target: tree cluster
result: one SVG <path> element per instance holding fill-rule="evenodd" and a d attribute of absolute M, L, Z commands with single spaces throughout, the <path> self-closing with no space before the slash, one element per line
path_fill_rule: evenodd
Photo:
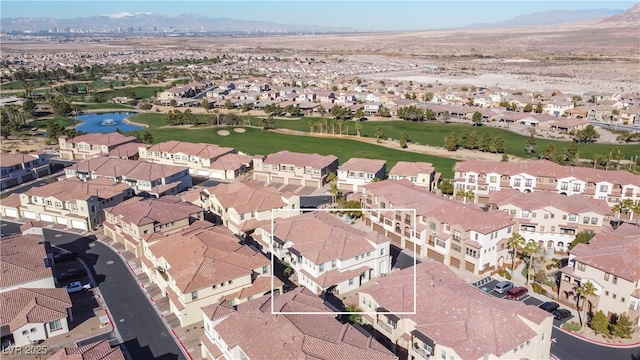
<path fill-rule="evenodd" d="M 460 148 L 471 149 L 477 149 L 483 152 L 500 153 L 504 153 L 505 150 L 504 145 L 504 140 L 500 137 L 491 138 L 490 134 L 487 132 L 484 133 L 482 139 L 478 140 L 478 136 L 476 131 L 470 132 L 466 129 L 460 138 L 454 130 L 449 136 L 444 137 L 444 148 L 450 151 L 455 151 Z"/>
<path fill-rule="evenodd" d="M 398 109 L 397 116 L 403 120 L 418 121 L 436 121 L 436 114 L 433 110 L 429 109 L 422 109 L 412 105 L 411 106 L 405 107 Z"/>
<path fill-rule="evenodd" d="M 595 129 L 592 125 L 587 125 L 586 129 L 576 131 L 574 138 L 574 141 L 578 143 L 589 143 L 596 142 L 596 141 L 600 136 L 600 135 Z"/>
<path fill-rule="evenodd" d="M 187 124 L 196 125 L 198 124 L 198 120 L 196 116 L 192 113 L 190 109 L 188 109 L 183 112 L 179 110 L 170 110 L 165 117 L 165 123 L 170 126 L 177 125 L 183 125 Z"/>

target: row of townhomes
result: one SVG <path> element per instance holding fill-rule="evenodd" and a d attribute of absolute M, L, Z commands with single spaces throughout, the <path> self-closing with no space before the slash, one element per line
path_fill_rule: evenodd
<path fill-rule="evenodd" d="M 598 199 L 604 200 L 611 206 L 626 199 L 630 199 L 634 202 L 640 201 L 640 177 L 626 171 L 610 171 L 580 167 L 562 166 L 546 160 L 519 163 L 507 162 L 486 162 L 474 160 L 458 162 L 454 167 L 455 175 L 455 188 L 474 191 L 477 202 L 486 203 L 491 191 L 499 191 L 505 189 L 514 189 L 525 192 L 550 191 L 565 195 L 571 195 L 580 194 Z"/>
<path fill-rule="evenodd" d="M 41 230 L 34 232 L 30 225 L 25 225 L 20 229 L 24 232 L 19 235 L 5 236 L 0 239 L 0 252 L 2 256 L 1 266 L 2 274 L 0 278 L 0 332 L 2 337 L 13 335 L 15 346 L 24 346 L 34 344 L 53 336 L 63 335 L 69 331 L 69 321 L 73 320 L 72 303 L 69 295 L 65 289 L 56 287 L 53 271 L 51 267 L 52 259 L 48 257 L 45 240 Z"/>
<path fill-rule="evenodd" d="M 614 314 L 626 313 L 634 326 L 638 326 L 640 319 L 640 258 L 640 227 L 628 224 L 623 224 L 617 230 L 605 229 L 599 233 L 586 244 L 579 244 L 569 252 L 569 264 L 561 269 L 560 296 L 566 299 L 571 299 L 577 287 L 586 282 L 591 282 L 596 289 L 595 296 L 589 296 L 584 303 L 588 312 L 595 313 L 601 309 L 609 319 Z"/>
<path fill-rule="evenodd" d="M 49 158 L 48 154 L 3 154 L 0 166 L 1 173 L 0 186 L 1 191 L 28 181 L 46 176 L 51 173 L 50 169 Z"/>

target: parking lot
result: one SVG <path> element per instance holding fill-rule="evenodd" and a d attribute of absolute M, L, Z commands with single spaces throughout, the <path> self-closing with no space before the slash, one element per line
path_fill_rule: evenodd
<path fill-rule="evenodd" d="M 502 294 L 495 291 L 494 290 L 495 285 L 499 283 L 502 280 L 497 280 L 490 277 L 486 277 L 474 283 L 471 283 L 470 285 L 479 289 L 489 295 L 497 298 L 504 299 L 508 299 L 506 296 L 506 293 Z M 538 295 L 533 293 L 529 292 L 519 300 L 523 302 L 528 305 L 538 306 L 544 302 L 549 300 L 542 300 L 536 296 Z M 559 320 L 554 319 L 554 326 L 561 326 L 565 322 L 570 321 L 575 316 L 571 315 L 569 317 Z M 508 301 L 515 301 L 510 299 Z M 561 306 L 560 308 L 565 308 Z"/>

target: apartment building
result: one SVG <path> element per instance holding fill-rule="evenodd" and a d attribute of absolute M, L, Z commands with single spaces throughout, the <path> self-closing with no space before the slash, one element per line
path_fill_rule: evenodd
<path fill-rule="evenodd" d="M 326 179 L 329 173 L 338 171 L 338 157 L 331 155 L 327 155 L 296 153 L 284 150 L 274 154 L 264 156 L 256 156 L 253 160 L 253 179 L 267 183 L 273 182 L 274 183 L 297 185 L 316 188 L 320 188 L 326 184 Z"/>
<path fill-rule="evenodd" d="M 470 286 L 444 265 L 432 262 L 417 264 L 416 269 L 408 268 L 394 272 L 383 278 L 376 279 L 376 285 L 359 291 L 359 306 L 363 311 L 377 314 L 362 314 L 364 323 L 371 325 L 382 336 L 389 340 L 397 353 L 408 353 L 409 359 L 444 359 L 448 360 L 467 359 L 549 359 L 553 324 L 552 315 L 534 306 L 522 302 L 496 298 L 483 293 Z"/>
<path fill-rule="evenodd" d="M 142 269 L 148 275 L 151 282 L 157 284 L 164 295 L 168 296 L 171 310 L 178 318 L 182 327 L 202 320 L 201 307 L 219 302 L 228 298 L 233 306 L 252 298 L 271 292 L 271 265 L 270 260 L 250 247 L 239 243 L 239 239 L 224 227 L 212 225 L 201 220 L 178 232 L 168 235 L 145 248 L 142 260 Z M 278 280 L 273 286 L 281 293 L 283 283 Z M 243 298 L 236 298 L 242 290 Z"/>
<path fill-rule="evenodd" d="M 427 187 L 431 192 L 436 188 L 441 175 L 440 173 L 435 172 L 435 169 L 431 163 L 425 162 L 414 162 L 398 161 L 389 172 L 389 179 L 396 181 L 396 180 L 410 180 L 413 185 Z"/>
<path fill-rule="evenodd" d="M 22 347 L 37 344 L 51 337 L 66 334 L 69 330 L 68 319 L 72 319 L 71 307 L 72 303 L 67 290 L 60 288 L 19 288 L 0 293 L 0 332 L 2 337 L 12 335 L 15 346 Z"/>
<path fill-rule="evenodd" d="M 384 160 L 357 158 L 352 158 L 340 165 L 337 172 L 337 185 L 340 190 L 351 192 L 360 192 L 362 186 L 371 182 L 384 179 L 386 175 L 386 161 Z"/>
<path fill-rule="evenodd" d="M 110 152 L 119 146 L 130 143 L 137 142 L 137 139 L 133 136 L 125 136 L 116 132 L 104 134 L 102 133 L 93 133 L 72 137 L 63 136 L 58 138 L 59 144 L 59 156 L 63 159 L 90 159 L 96 157 L 109 155 Z"/>
<path fill-rule="evenodd" d="M 2 274 L 0 278 L 0 293 L 10 292 L 20 288 L 55 288 L 55 282 L 50 264 L 47 259 L 47 255 L 43 236 L 34 234 L 23 234 L 21 235 L 8 236 L 0 238 L 0 252 L 2 255 L 2 260 L 0 263 Z"/>
<path fill-rule="evenodd" d="M 613 216 L 613 212 L 605 201 L 580 195 L 572 196 L 567 196 L 552 192 L 523 193 L 512 189 L 507 189 L 490 193 L 488 203 L 492 209 L 504 211 L 513 219 L 517 230 L 527 241 L 537 241 L 542 248 L 551 251 L 565 252 L 578 233 L 585 231 L 597 233 L 605 226 L 609 226 L 609 218 Z"/>
<path fill-rule="evenodd" d="M 300 214 L 300 197 L 291 193 L 280 193 L 275 187 L 265 186 L 255 180 L 225 184 L 223 183 L 201 190 L 198 198 L 192 199 L 194 204 L 213 214 L 215 223 L 224 225 L 236 235 L 250 235 L 259 226 L 270 224 L 271 218 L 285 218 Z"/>
<path fill-rule="evenodd" d="M 160 198 L 145 198 L 135 197 L 114 206 L 104 209 L 105 217 L 103 224 L 104 234 L 115 241 L 123 244 L 127 250 L 139 257 L 142 255 L 142 242 L 151 242 L 164 235 L 173 233 L 185 228 L 198 219 L 203 219 L 203 209 L 195 205 L 184 202 L 176 196 L 164 196 Z"/>
<path fill-rule="evenodd" d="M 191 175 L 217 179 L 223 179 L 232 180 L 250 170 L 252 166 L 252 157 L 247 155 L 237 154 L 235 149 L 212 144 L 183 142 L 177 141 L 168 141 L 150 146 L 151 147 L 140 146 L 138 150 L 140 155 L 140 159 L 150 162 L 167 165 L 184 166 L 188 167 Z"/>
<path fill-rule="evenodd" d="M 414 250 L 421 256 L 430 258 L 458 269 L 463 269 L 478 275 L 497 268 L 507 259 L 508 253 L 506 242 L 512 233 L 514 224 L 510 216 L 502 211 L 492 211 L 486 212 L 472 204 L 464 204 L 432 194 L 424 187 L 414 185 L 408 180 L 386 180 L 366 185 L 361 201 L 362 208 L 372 210 L 363 212 L 365 223 L 374 230 L 390 238 L 393 244 L 399 248 Z"/>
<path fill-rule="evenodd" d="M 508 188 L 516 189 L 522 192 L 550 191 L 566 195 L 580 194 L 607 201 L 610 207 L 625 199 L 631 199 L 635 202 L 640 201 L 640 177 L 626 171 L 610 171 L 580 167 L 562 166 L 546 160 L 540 160 L 522 163 L 508 162 L 486 162 L 475 160 L 459 161 L 454 167 L 455 175 L 455 189 L 471 190 L 475 193 L 477 202 L 486 203 L 490 191 L 497 191 Z"/>
<path fill-rule="evenodd" d="M 117 183 L 121 183 L 130 186 L 136 195 L 147 197 L 159 197 L 165 195 L 173 195 L 185 190 L 192 186 L 192 180 L 187 167 L 151 163 L 147 162 L 105 157 L 99 157 L 80 162 L 65 169 L 66 178 L 77 178 L 83 180 L 90 179 L 105 178 Z"/>
<path fill-rule="evenodd" d="M 2 161 L 0 165 L 1 176 L 0 183 L 0 189 L 3 190 L 50 174 L 49 156 L 45 154 L 2 154 Z"/>
<path fill-rule="evenodd" d="M 333 292 L 344 293 L 357 288 L 375 277 L 384 275 L 391 270 L 390 243 L 389 239 L 375 232 L 360 230 L 325 211 L 316 211 L 285 219 L 274 220 L 273 233 L 270 225 L 263 226 L 256 230 L 256 239 L 264 254 L 272 254 L 281 261 L 290 264 L 297 277 L 299 284 L 306 287 L 314 293 Z"/>
<path fill-rule="evenodd" d="M 126 360 L 121 348 L 117 347 L 112 348 L 107 339 L 75 347 L 66 347 L 56 352 L 47 358 L 50 360 L 76 360 L 80 359 L 103 360 Z"/>
<path fill-rule="evenodd" d="M 64 225 L 68 228 L 84 230 L 96 229 L 104 219 L 103 208 L 115 205 L 133 196 L 133 192 L 130 187 L 124 184 L 119 184 L 105 178 L 91 179 L 84 181 L 74 178 L 70 178 L 30 189 L 0 204 L 3 213 L 8 216 Z"/>
<path fill-rule="evenodd" d="M 333 315 L 312 314 L 294 315 L 286 312 L 332 312 L 321 299 L 302 286 L 284 294 L 270 294 L 239 305 L 235 308 L 225 303 L 211 305 L 202 308 L 202 317 L 204 321 L 204 333 L 200 338 L 203 359 L 259 359 L 267 357 L 273 359 L 320 359 L 324 360 L 343 359 L 363 359 L 390 360 L 398 358 L 373 338 L 356 329 L 353 325 L 340 323 Z M 284 314 L 272 314 L 271 302 L 274 312 L 285 312 Z"/>
<path fill-rule="evenodd" d="M 616 230 L 606 228 L 590 240 L 588 244 L 579 244 L 569 252 L 569 264 L 560 270 L 562 274 L 559 292 L 560 296 L 571 301 L 575 288 L 586 282 L 591 282 L 596 289 L 595 296 L 588 296 L 582 306 L 586 306 L 587 312 L 592 313 L 602 310 L 610 319 L 613 314 L 627 313 L 634 326 L 638 326 L 640 319 L 640 258 L 640 228 L 630 224 L 623 224 Z"/>

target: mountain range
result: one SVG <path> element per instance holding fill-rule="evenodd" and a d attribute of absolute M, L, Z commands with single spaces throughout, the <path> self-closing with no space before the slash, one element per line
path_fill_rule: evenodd
<path fill-rule="evenodd" d="M 207 16 L 190 14 L 166 15 L 147 13 L 138 14 L 122 13 L 85 17 L 69 19 L 39 18 L 2 18 L 2 32 L 106 32 L 133 33 L 165 32 L 174 33 L 196 33 L 200 32 L 215 33 L 271 33 L 275 34 L 298 33 L 324 33 L 359 32 L 360 30 L 349 27 L 340 27 L 294 24 L 280 24 L 264 21 L 249 21 L 226 18 L 212 18 Z M 470 25 L 462 29 L 470 29 L 539 26 L 544 26 L 591 22 L 607 25 L 619 23 L 636 24 L 640 23 L 640 5 L 637 4 L 625 12 L 621 10 L 607 9 L 579 10 L 554 10 L 521 15 L 505 21 Z"/>

